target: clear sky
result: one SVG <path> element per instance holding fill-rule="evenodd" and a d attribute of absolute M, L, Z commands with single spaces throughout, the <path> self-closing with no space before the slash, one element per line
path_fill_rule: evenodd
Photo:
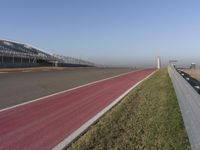
<path fill-rule="evenodd" d="M 103 64 L 129 64 L 138 66 L 143 65 L 147 66 L 155 64 L 155 60 L 157 55 L 161 56 L 163 62 L 166 62 L 170 59 L 177 59 L 184 64 L 195 62 L 199 64 L 200 60 L 200 1 L 184 0 L 0 0 L 1 9 L 0 10 L 0 38 L 18 41 L 18 42 L 27 43 L 45 50 L 46 52 L 66 55 L 80 58 Z"/>

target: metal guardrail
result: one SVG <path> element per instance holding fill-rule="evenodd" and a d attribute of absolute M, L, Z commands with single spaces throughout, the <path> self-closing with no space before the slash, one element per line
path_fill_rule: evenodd
<path fill-rule="evenodd" d="M 191 147 L 194 150 L 200 150 L 200 96 L 188 82 L 179 74 L 173 66 L 169 66 L 168 68 L 168 72 L 171 78 L 176 94 L 180 108 L 185 126 L 187 132 Z"/>

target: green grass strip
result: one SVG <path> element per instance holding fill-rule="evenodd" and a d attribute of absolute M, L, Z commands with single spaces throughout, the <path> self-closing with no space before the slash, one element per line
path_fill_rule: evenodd
<path fill-rule="evenodd" d="M 81 137 L 74 143 L 68 149 L 74 150 L 103 149 L 127 149 L 131 150 L 134 149 L 141 150 L 139 149 L 155 150 L 159 149 L 168 150 L 184 150 L 191 149 L 188 140 L 180 111 L 172 84 L 167 72 L 167 69 L 162 69 L 157 72 L 147 80 L 145 81 L 132 91 L 116 106 L 104 116 L 94 125 Z"/>

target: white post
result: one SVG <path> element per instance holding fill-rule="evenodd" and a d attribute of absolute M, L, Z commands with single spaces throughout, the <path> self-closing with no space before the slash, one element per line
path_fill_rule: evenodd
<path fill-rule="evenodd" d="M 161 63 L 160 56 L 158 56 L 157 59 L 157 69 L 160 69 L 161 67 Z"/>

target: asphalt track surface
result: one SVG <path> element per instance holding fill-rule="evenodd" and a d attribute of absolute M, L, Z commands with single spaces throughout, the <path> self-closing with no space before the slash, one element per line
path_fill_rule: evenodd
<path fill-rule="evenodd" d="M 48 70 L 46 67 L 42 70 L 30 69 L 20 72 L 0 73 L 0 109 L 1 109 L 15 105 L 35 99 L 41 97 L 48 95 L 68 89 L 82 85 L 91 82 L 105 78 L 113 76 L 133 70 L 134 69 L 114 68 L 68 68 L 60 70 Z"/>
<path fill-rule="evenodd" d="M 26 150 L 33 149 L 42 150 L 51 149 L 58 144 L 91 118 L 112 102 L 130 88 L 153 72 L 156 69 L 144 69 L 146 70 L 135 71 L 121 76 L 106 80 L 83 87 L 79 88 L 69 91 L 31 103 L 10 109 L 0 112 L 0 150 L 8 149 L 13 150 L 20 150 L 24 149 Z"/>

